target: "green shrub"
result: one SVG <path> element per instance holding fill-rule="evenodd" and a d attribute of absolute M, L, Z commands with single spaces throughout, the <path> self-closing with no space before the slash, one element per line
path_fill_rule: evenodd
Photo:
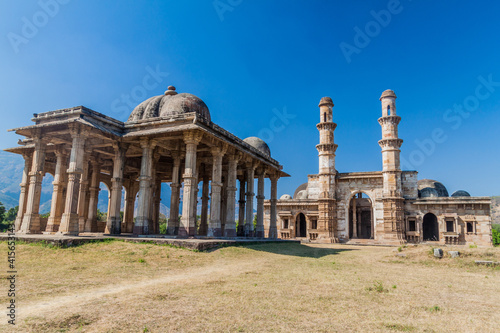
<path fill-rule="evenodd" d="M 500 246 L 500 231 L 496 229 L 500 229 L 500 228 L 494 228 L 492 230 L 492 241 L 494 246 Z M 494 226 L 498 226 L 500 227 L 500 225 L 496 225 Z"/>

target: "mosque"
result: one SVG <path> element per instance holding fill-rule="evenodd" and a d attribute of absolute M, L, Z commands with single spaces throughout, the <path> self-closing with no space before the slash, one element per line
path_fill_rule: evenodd
<path fill-rule="evenodd" d="M 398 135 L 398 125 L 401 119 L 396 112 L 396 94 L 391 90 L 384 91 L 381 97 L 382 117 L 378 120 L 382 128 L 382 171 L 339 173 L 335 167 L 335 153 L 337 146 L 334 141 L 333 103 L 330 97 L 323 97 L 319 104 L 319 169 L 318 174 L 308 175 L 308 181 L 298 187 L 293 195 L 284 195 L 277 199 L 277 183 L 279 178 L 289 176 L 271 155 L 270 149 L 264 141 L 256 137 L 241 139 L 212 122 L 208 106 L 199 98 L 189 93 L 179 93 L 170 85 L 164 94 L 147 99 L 135 108 L 125 123 L 82 106 L 36 114 L 31 118 L 35 124 L 10 130 L 24 137 L 16 147 L 5 150 L 22 155 L 25 161 L 15 231 L 20 234 L 80 235 L 98 233 L 114 235 L 125 234 L 140 236 L 159 234 L 161 183 L 168 183 L 171 189 L 170 212 L 166 230 L 169 236 L 181 238 L 194 237 L 227 237 L 299 239 L 304 241 L 333 243 L 338 242 L 377 244 L 397 244 L 427 242 L 446 244 L 464 244 L 491 245 L 491 199 L 487 197 L 471 197 L 466 191 L 458 191 L 449 196 L 445 187 L 439 182 L 427 179 L 418 181 L 416 171 L 402 171 L 400 167 L 400 151 L 403 141 Z M 42 181 L 47 173 L 54 177 L 50 216 L 43 219 L 39 213 Z M 101 182 L 109 189 L 107 222 L 99 223 L 97 219 L 97 205 Z M 270 180 L 270 198 L 265 201 L 265 177 Z M 197 217 L 197 205 L 201 200 L 201 216 Z"/>
<path fill-rule="evenodd" d="M 382 139 L 378 142 L 382 150 L 383 171 L 340 173 L 335 169 L 335 154 L 337 147 L 334 141 L 334 132 L 337 124 L 333 122 L 333 103 L 330 97 L 323 97 L 319 104 L 320 121 L 316 126 L 319 132 L 319 143 L 316 147 L 319 154 L 319 174 L 308 175 L 308 181 L 297 188 L 292 196 L 285 193 L 277 202 L 277 225 L 279 237 L 285 239 L 299 239 L 312 242 L 346 242 L 352 244 L 396 244 L 430 242 L 441 244 L 473 244 L 491 247 L 491 232 L 490 197 L 471 197 L 468 192 L 461 190 L 454 192 L 450 197 L 444 185 L 437 181 L 428 179 L 418 180 L 416 171 L 402 171 L 400 167 L 400 151 L 403 141 L 398 135 L 398 125 L 402 118 L 397 115 L 395 92 L 387 89 L 381 96 L 382 116 L 378 120 L 382 128 Z M 270 201 L 265 203 L 265 226 L 269 225 L 274 216 L 273 208 Z"/>

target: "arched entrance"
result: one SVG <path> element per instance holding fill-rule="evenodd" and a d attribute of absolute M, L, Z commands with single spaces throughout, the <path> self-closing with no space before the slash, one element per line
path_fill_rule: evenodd
<path fill-rule="evenodd" d="M 307 237 L 307 230 L 306 221 L 305 217 L 303 213 L 299 213 L 296 218 L 296 237 Z"/>
<path fill-rule="evenodd" d="M 368 239 L 373 239 L 373 228 L 372 207 L 372 203 L 370 198 L 365 194 L 360 192 L 356 194 L 351 198 L 349 206 L 349 238 Z"/>
<path fill-rule="evenodd" d="M 439 241 L 439 230 L 438 225 L 437 218 L 434 214 L 430 213 L 428 213 L 424 216 L 423 221 L 423 240 L 426 241 Z"/>

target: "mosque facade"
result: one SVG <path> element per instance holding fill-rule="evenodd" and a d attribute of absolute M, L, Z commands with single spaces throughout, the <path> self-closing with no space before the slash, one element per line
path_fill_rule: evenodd
<path fill-rule="evenodd" d="M 323 97 L 319 104 L 320 121 L 316 126 L 319 132 L 319 144 L 315 147 L 318 151 L 319 172 L 308 176 L 307 182 L 299 186 L 292 195 L 284 194 L 277 202 L 277 218 L 274 215 L 270 200 L 265 202 L 265 225 L 270 226 L 272 220 L 277 219 L 278 238 L 287 239 L 299 239 L 312 242 L 329 243 L 341 242 L 353 244 L 396 244 L 430 242 L 441 244 L 474 244 L 484 246 L 491 246 L 491 197 L 471 197 L 468 192 L 461 190 L 450 194 L 442 183 L 428 179 L 418 180 L 418 171 L 402 171 L 400 165 L 400 154 L 403 141 L 398 134 L 398 125 L 401 120 L 396 111 L 396 96 L 393 90 L 385 90 L 380 98 L 382 109 L 382 115 L 378 120 L 382 130 L 382 139 L 378 142 L 381 148 L 383 164 L 381 171 L 340 173 L 335 169 L 335 154 L 337 147 L 334 141 L 334 132 L 337 125 L 333 121 L 333 103 L 330 97 Z"/>

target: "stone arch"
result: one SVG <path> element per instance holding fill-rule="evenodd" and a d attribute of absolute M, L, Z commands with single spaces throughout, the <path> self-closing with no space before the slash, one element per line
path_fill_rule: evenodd
<path fill-rule="evenodd" d="M 371 191 L 357 190 L 352 190 L 347 197 L 345 201 L 345 212 L 347 229 L 347 237 L 350 239 L 354 238 L 371 239 L 375 239 L 375 202 L 373 199 L 374 195 Z M 354 224 L 352 210 L 352 202 L 355 197 L 360 194 L 366 196 L 366 198 L 360 198 L 363 199 L 367 199 L 367 203 L 369 203 L 369 209 L 365 209 L 361 211 L 361 216 L 357 217 L 357 219 L 362 218 L 358 221 L 356 221 L 357 229 L 355 234 L 353 226 Z"/>
<path fill-rule="evenodd" d="M 303 212 L 299 212 L 295 217 L 295 237 L 307 237 L 307 222 L 305 214 Z"/>
<path fill-rule="evenodd" d="M 426 241 L 439 241 L 439 226 L 437 217 L 435 214 L 429 212 L 429 213 L 425 214 L 423 218 L 422 226 L 423 240 Z"/>

